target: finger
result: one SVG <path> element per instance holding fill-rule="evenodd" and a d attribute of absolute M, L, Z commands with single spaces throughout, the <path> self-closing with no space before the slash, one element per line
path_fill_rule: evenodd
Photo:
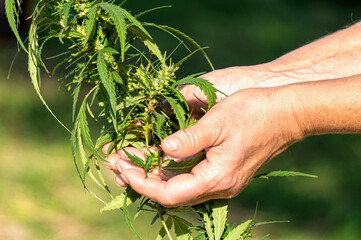
<path fill-rule="evenodd" d="M 219 131 L 217 131 L 218 126 L 214 126 L 214 124 L 210 123 L 210 119 L 205 119 L 203 118 L 197 122 L 194 126 L 179 131 L 167 137 L 162 141 L 161 145 L 164 152 L 171 157 L 180 159 L 189 157 L 199 152 L 208 147 L 212 146 L 216 143 L 218 136 Z"/>
<path fill-rule="evenodd" d="M 129 185 L 122 179 L 120 174 L 119 174 L 117 175 L 116 176 L 115 181 L 117 185 L 119 185 L 121 187 L 126 187 Z"/>
<path fill-rule="evenodd" d="M 145 173 L 134 169 L 129 169 L 122 172 L 121 177 L 127 183 L 137 192 L 167 207 L 186 206 L 193 205 L 201 202 L 213 195 L 214 194 L 210 191 L 212 187 L 208 179 L 204 178 L 203 174 L 199 175 L 192 173 L 178 175 L 166 181 L 160 178 L 155 178 L 151 177 L 145 178 Z M 202 162 L 202 165 L 207 164 Z M 205 165 L 200 167 L 206 167 Z"/>
<path fill-rule="evenodd" d="M 120 159 L 120 155 L 117 153 L 113 153 L 106 157 L 107 162 L 104 162 L 104 165 L 109 169 L 115 172 L 117 172 L 117 167 L 116 169 L 115 163 Z"/>
<path fill-rule="evenodd" d="M 127 155 L 123 150 L 124 149 L 128 154 L 129 152 L 129 154 L 134 156 L 134 155 L 140 158 L 144 161 L 145 159 L 144 153 L 143 151 L 138 149 L 134 147 L 126 147 L 122 149 L 117 151 L 117 152 L 120 156 L 122 159 L 126 159 L 130 160 L 129 159 Z"/>
<path fill-rule="evenodd" d="M 109 143 L 104 144 L 102 148 L 103 153 L 105 154 L 109 153 L 108 152 L 109 147 L 114 143 L 112 142 L 107 142 Z"/>

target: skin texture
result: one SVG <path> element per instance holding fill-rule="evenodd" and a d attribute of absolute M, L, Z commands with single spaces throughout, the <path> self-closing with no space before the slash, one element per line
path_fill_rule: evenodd
<path fill-rule="evenodd" d="M 108 167 L 116 173 L 116 183 L 123 187 L 130 185 L 135 190 L 167 207 L 191 205 L 215 198 L 232 198 L 241 192 L 244 187 L 248 185 L 257 171 L 269 161 L 292 144 L 310 135 L 333 133 L 361 133 L 361 62 L 361 24 L 359 23 L 307 45 L 269 63 L 246 67 L 233 67 L 206 73 L 203 77 L 229 96 L 219 95 L 217 104 L 200 119 L 197 124 L 187 129 L 181 130 L 163 140 L 162 149 L 170 157 L 178 159 L 186 158 L 206 149 L 206 159 L 196 166 L 191 173 L 167 177 L 158 172 L 150 173 L 146 179 L 144 170 L 132 164 L 121 150 L 108 156 Z M 202 117 L 199 107 L 205 107 L 197 98 L 206 101 L 204 95 L 195 86 L 186 86 L 181 90 L 194 113 L 194 117 Z M 144 158 L 142 151 L 129 147 L 127 151 Z M 104 151 L 109 146 L 105 144 Z"/>

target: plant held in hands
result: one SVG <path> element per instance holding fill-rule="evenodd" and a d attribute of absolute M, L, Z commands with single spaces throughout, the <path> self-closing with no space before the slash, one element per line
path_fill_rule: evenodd
<path fill-rule="evenodd" d="M 134 15 L 123 8 L 124 2 L 118 5 L 109 0 L 39 0 L 30 18 L 31 22 L 28 38 L 23 43 L 17 30 L 20 1 L 16 0 L 6 0 L 6 14 L 20 46 L 28 55 L 28 68 L 33 85 L 42 102 L 52 114 L 71 134 L 71 143 L 76 167 L 85 188 L 102 202 L 106 203 L 86 187 L 86 176 L 90 177 L 93 181 L 110 194 L 112 200 L 102 208 L 102 211 L 117 209 L 122 209 L 131 231 L 140 239 L 141 238 L 134 228 L 128 210 L 129 204 L 138 204 L 137 216 L 144 209 L 155 213 L 154 220 L 162 221 L 162 226 L 158 233 L 157 239 L 161 239 L 167 235 L 169 239 L 202 239 L 221 240 L 245 239 L 252 236 L 251 229 L 256 225 L 253 219 L 231 228 L 226 222 L 228 205 L 227 200 L 213 200 L 192 207 L 167 209 L 156 202 L 138 194 L 129 187 L 120 195 L 113 197 L 99 169 L 99 161 L 106 161 L 98 151 L 106 142 L 112 142 L 109 153 L 115 149 L 122 149 L 133 163 L 143 168 L 145 173 L 157 169 L 167 175 L 189 172 L 204 156 L 199 156 L 183 162 L 177 162 L 171 159 L 165 159 L 160 147 L 161 140 L 180 129 L 187 128 L 197 121 L 190 118 L 190 113 L 187 103 L 179 90 L 180 85 L 193 84 L 200 88 L 207 97 L 209 110 L 216 102 L 216 90 L 211 83 L 194 75 L 177 80 L 175 73 L 188 58 L 197 52 L 201 52 L 212 68 L 213 68 L 204 50 L 192 39 L 183 33 L 171 27 L 149 23 L 143 23 L 137 19 L 156 8 Z M 40 68 L 49 72 L 42 58 L 42 53 L 48 41 L 54 38 L 67 49 L 52 58 L 61 59 L 53 71 L 65 66 L 66 74 L 61 80 L 73 95 L 73 129 L 69 130 L 53 114 L 40 93 Z M 185 48 L 190 53 L 176 63 L 171 60 L 172 53 L 168 56 L 161 51 L 146 28 L 154 28 L 162 30 L 180 42 L 174 51 L 181 47 Z M 93 118 L 102 126 L 95 142 L 92 137 L 88 124 L 88 118 Z M 198 217 L 198 224 L 193 224 L 178 215 L 179 212 L 194 212 Z M 145 151 L 145 160 L 129 153 L 123 148 L 127 146 L 132 146 Z M 274 172 L 261 177 L 303 175 L 295 172 Z M 165 109 L 165 101 L 169 104 L 171 113 Z"/>

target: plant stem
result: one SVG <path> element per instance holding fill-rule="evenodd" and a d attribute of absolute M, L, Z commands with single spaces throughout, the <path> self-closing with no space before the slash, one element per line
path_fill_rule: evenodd
<path fill-rule="evenodd" d="M 159 217 L 167 234 L 170 240 L 174 240 L 173 239 L 165 222 L 163 217 L 162 210 L 158 209 L 158 211 Z"/>

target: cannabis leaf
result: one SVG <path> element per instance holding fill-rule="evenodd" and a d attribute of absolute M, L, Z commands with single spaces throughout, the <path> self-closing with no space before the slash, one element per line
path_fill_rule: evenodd
<path fill-rule="evenodd" d="M 257 178 L 262 178 L 267 179 L 270 177 L 303 177 L 318 178 L 318 176 L 304 173 L 292 171 L 283 171 L 279 170 L 281 171 L 274 171 L 267 173 L 261 174 L 254 177 Z"/>
<path fill-rule="evenodd" d="M 133 203 L 141 197 L 142 196 L 133 190 L 128 193 L 125 191 L 113 199 L 103 207 L 100 210 L 101 212 L 118 209 L 122 209 L 124 207 L 124 203 L 127 203 L 125 204 L 129 205 Z"/>
<path fill-rule="evenodd" d="M 16 8 L 16 0 L 5 0 L 5 12 L 10 26 L 18 42 L 25 52 L 28 52 L 27 48 L 25 46 L 21 38 L 17 29 L 17 25 L 19 24 L 19 15 L 17 7 L 19 8 L 21 6 L 17 6 Z"/>
<path fill-rule="evenodd" d="M 181 85 L 189 84 L 197 86 L 202 92 L 206 95 L 208 103 L 208 107 L 209 109 L 215 105 L 216 104 L 217 96 L 216 97 L 217 90 L 213 85 L 213 84 L 208 81 L 204 79 L 199 78 L 195 78 L 194 75 L 192 75 L 190 76 L 180 80 L 176 83 L 178 86 Z"/>
<path fill-rule="evenodd" d="M 171 215 L 168 217 L 171 217 L 173 221 L 174 228 L 177 239 L 178 240 L 189 240 L 191 236 L 191 232 L 189 228 L 193 226 L 191 223 L 182 218 L 175 215 Z"/>
<path fill-rule="evenodd" d="M 244 234 L 252 222 L 252 220 L 248 220 L 248 221 L 242 223 L 233 229 L 231 231 L 224 240 L 235 240 L 239 239 L 242 234 Z"/>
<path fill-rule="evenodd" d="M 197 164 L 203 160 L 205 156 L 202 153 L 202 155 L 189 160 L 180 161 L 176 162 L 177 161 L 172 160 L 167 164 L 168 165 L 162 168 L 164 169 L 172 172 L 181 174 L 182 173 L 189 173 Z"/>
<path fill-rule="evenodd" d="M 217 200 L 212 200 L 212 214 L 214 229 L 214 239 L 216 240 L 220 240 L 223 234 L 225 227 L 227 217 L 228 209 L 228 200 L 223 200 L 219 199 Z"/>
<path fill-rule="evenodd" d="M 116 93 L 115 88 L 113 83 L 110 79 L 108 73 L 105 60 L 104 58 L 104 54 L 101 50 L 98 54 L 97 63 L 98 70 L 101 81 L 103 85 L 107 92 L 108 99 L 110 104 L 110 108 L 111 116 L 112 118 L 115 131 L 117 131 L 117 118 L 116 105 L 117 107 L 116 98 Z"/>

